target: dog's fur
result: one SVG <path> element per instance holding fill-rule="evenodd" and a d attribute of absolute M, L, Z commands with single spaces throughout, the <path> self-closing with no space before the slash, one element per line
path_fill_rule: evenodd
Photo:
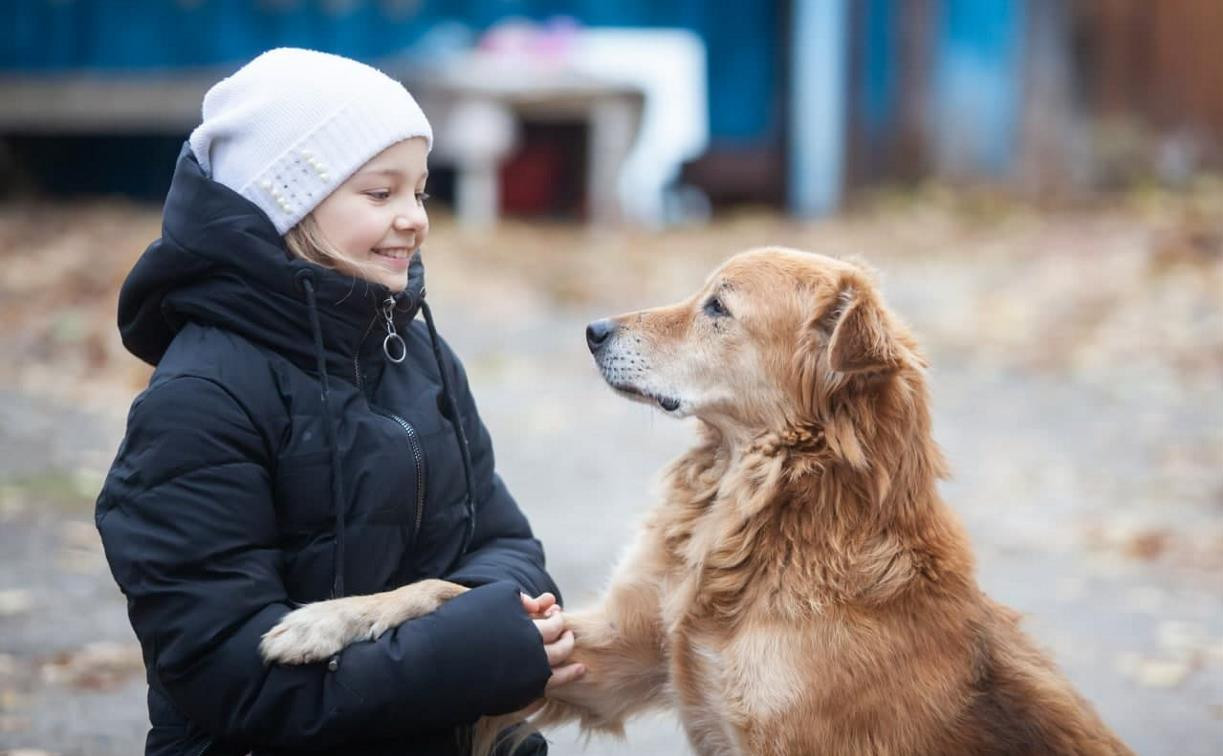
<path fill-rule="evenodd" d="M 923 361 L 910 334 L 884 306 L 869 271 L 860 265 L 775 247 L 742 253 L 719 268 L 696 295 L 675 305 L 626 315 L 604 323 L 592 349 L 607 381 L 624 395 L 700 420 L 700 441 L 668 469 L 664 499 L 650 514 L 602 600 L 593 609 L 566 613 L 578 643 L 572 659 L 588 666 L 586 677 L 555 690 L 533 722 L 543 726 L 576 719 L 587 729 L 620 732 L 627 718 L 650 707 L 676 708 L 696 752 L 706 754 L 1109 754 L 1129 752 L 1017 627 L 1018 616 L 980 593 L 966 535 L 935 489 L 946 465 L 932 438 Z"/>
<path fill-rule="evenodd" d="M 598 607 L 567 614 L 578 643 L 573 659 L 589 667 L 586 677 L 557 690 L 536 720 L 540 725 L 575 718 L 588 728 L 619 731 L 627 717 L 652 706 L 675 706 L 695 750 L 702 754 L 1085 754 L 1129 752 L 1017 627 L 1017 615 L 989 600 L 977 587 L 969 544 L 956 518 L 939 498 L 935 482 L 946 474 L 944 460 L 932 440 L 923 362 L 908 331 L 885 309 L 869 271 L 858 265 L 790 250 L 766 249 L 742 253 L 719 268 L 696 295 L 673 306 L 620 316 L 594 354 L 607 382 L 624 394 L 700 420 L 700 442 L 668 470 L 664 500 L 653 510 Z"/>

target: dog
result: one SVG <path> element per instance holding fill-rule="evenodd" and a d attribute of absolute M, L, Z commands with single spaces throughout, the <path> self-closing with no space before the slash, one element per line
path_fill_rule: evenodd
<path fill-rule="evenodd" d="M 1018 627 L 1018 614 L 990 600 L 978 589 L 968 537 L 935 490 L 947 467 L 932 438 L 924 360 L 907 328 L 885 307 L 869 269 L 858 263 L 788 249 L 768 248 L 741 253 L 720 266 L 695 295 L 677 304 L 591 323 L 585 336 L 603 377 L 616 392 L 673 416 L 698 418 L 699 442 L 667 469 L 663 498 L 648 516 L 595 607 L 564 613 L 577 641 L 571 660 L 586 665 L 586 676 L 552 691 L 530 722 L 540 728 L 575 720 L 587 731 L 621 733 L 628 718 L 652 708 L 676 710 L 694 750 L 701 755 L 928 754 L 1125 754 L 1130 752 Z M 295 639 L 318 638 L 317 623 L 330 627 L 317 659 L 447 600 L 445 585 L 418 591 L 410 586 L 397 592 L 323 602 L 293 612 L 265 638 L 267 659 L 302 662 Z"/>
<path fill-rule="evenodd" d="M 933 439 L 922 355 L 909 331 L 886 307 L 866 266 L 794 250 L 770 248 L 740 253 L 718 268 L 695 295 L 677 304 L 594 322 L 587 329 L 587 343 L 606 382 L 623 396 L 699 422 L 699 442 L 666 471 L 663 500 L 648 516 L 600 602 L 592 609 L 566 613 L 577 644 L 571 660 L 587 665 L 587 675 L 554 691 L 533 722 L 541 727 L 576 719 L 589 731 L 621 732 L 626 719 L 649 708 L 675 709 L 694 750 L 702 755 L 925 754 L 1124 754 L 1130 752 L 1018 627 L 1018 614 L 990 600 L 977 586 L 968 538 L 935 489 L 947 466 Z"/>

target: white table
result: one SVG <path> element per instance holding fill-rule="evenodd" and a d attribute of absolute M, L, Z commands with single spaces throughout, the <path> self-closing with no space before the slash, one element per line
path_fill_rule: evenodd
<path fill-rule="evenodd" d="M 626 219 L 617 187 L 621 169 L 633 145 L 640 121 L 643 97 L 636 87 L 608 82 L 561 67 L 527 61 L 506 62 L 502 59 L 476 53 L 435 69 L 400 75 L 433 122 L 435 139 L 433 160 L 456 167 L 456 213 L 461 223 L 481 226 L 495 222 L 499 214 L 498 170 L 517 145 L 521 122 L 580 121 L 588 126 L 586 191 L 591 223 L 613 225 Z"/>

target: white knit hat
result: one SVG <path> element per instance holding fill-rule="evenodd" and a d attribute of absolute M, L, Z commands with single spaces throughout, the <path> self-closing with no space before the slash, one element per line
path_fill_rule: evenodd
<path fill-rule="evenodd" d="M 392 144 L 411 137 L 424 137 L 431 150 L 433 133 L 424 114 L 407 90 L 398 82 L 370 66 L 339 56 L 305 49 L 281 48 L 263 53 L 206 92 L 202 108 L 203 122 L 190 134 L 190 146 L 201 167 L 212 178 L 250 200 L 266 213 L 281 235 L 289 230 L 368 160 Z"/>

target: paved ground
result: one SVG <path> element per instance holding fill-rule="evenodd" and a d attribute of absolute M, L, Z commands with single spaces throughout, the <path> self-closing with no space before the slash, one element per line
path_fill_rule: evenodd
<path fill-rule="evenodd" d="M 1213 367 L 1171 380 L 1123 338 L 1098 337 L 1071 370 L 1043 364 L 1039 344 L 998 326 L 999 318 L 1020 319 L 1023 332 L 1042 325 L 1034 313 L 1004 307 L 1022 286 L 1042 285 L 1055 293 L 1086 285 L 1074 271 L 1045 275 L 1036 263 L 1008 268 L 979 260 L 892 256 L 881 259 L 890 299 L 914 324 L 932 357 L 937 436 L 956 474 L 942 491 L 968 525 L 978 552 L 981 583 L 994 597 L 1027 613 L 1027 626 L 1107 720 L 1138 753 L 1194 756 L 1223 753 L 1223 538 L 1223 399 Z M 716 254 L 684 262 L 637 260 L 627 276 L 650 270 L 635 288 L 612 278 L 605 289 L 573 295 L 571 279 L 499 256 L 465 258 L 458 243 L 454 258 L 431 263 L 431 288 L 442 330 L 465 358 L 478 399 L 497 445 L 500 469 L 537 528 L 570 606 L 593 598 L 647 505 L 655 472 L 687 444 L 692 427 L 616 398 L 602 386 L 584 351 L 581 332 L 587 319 L 685 294 Z M 0 402 L 0 749 L 32 748 L 59 754 L 125 754 L 138 752 L 145 726 L 142 682 L 123 603 L 107 572 L 91 523 L 92 497 L 122 431 L 123 401 L 68 402 L 65 392 L 45 392 L 13 378 Z M 683 754 L 688 750 L 674 720 L 663 715 L 632 724 L 625 744 L 598 738 L 583 746 L 572 731 L 553 733 L 554 754 Z M 1003 313 L 970 309 L 983 301 L 999 302 Z M 817 247 L 819 231 L 790 242 Z M 1169 313 L 1167 301 L 1154 299 L 1150 311 Z M 1069 349 L 1050 332 L 1050 348 Z M 730 228 L 727 237 L 756 234 Z M 1218 307 L 1200 317 L 1218 319 Z"/>

